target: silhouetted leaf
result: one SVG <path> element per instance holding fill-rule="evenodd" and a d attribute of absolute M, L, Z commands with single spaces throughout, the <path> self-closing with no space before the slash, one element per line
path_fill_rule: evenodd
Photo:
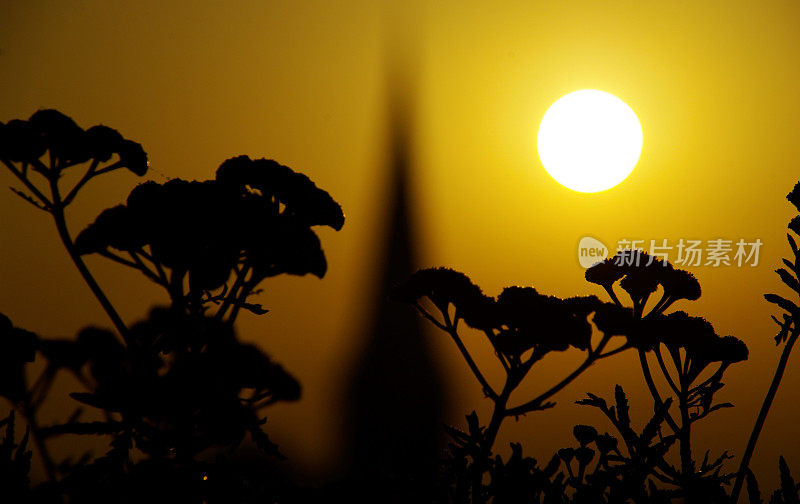
<path fill-rule="evenodd" d="M 793 275 L 783 268 L 776 269 L 776 272 L 784 283 L 796 292 L 800 293 L 800 283 Z"/>
<path fill-rule="evenodd" d="M 595 395 L 591 393 L 587 393 L 587 398 L 576 401 L 576 404 L 582 405 L 586 405 L 596 407 L 604 411 L 608 410 L 606 401 L 602 398 Z"/>
<path fill-rule="evenodd" d="M 795 304 L 788 300 L 778 295 L 774 294 L 765 294 L 764 297 L 768 302 L 776 304 L 780 307 L 788 312 L 793 315 L 798 313 L 798 308 Z"/>
<path fill-rule="evenodd" d="M 780 456 L 779 460 L 780 478 L 781 486 L 780 491 L 783 498 L 783 504 L 797 504 L 799 500 L 795 483 L 788 466 L 783 456 Z"/>
<path fill-rule="evenodd" d="M 800 235 L 800 216 L 794 216 L 790 221 L 788 225 L 788 228 L 793 231 L 797 234 Z"/>
<path fill-rule="evenodd" d="M 763 502 L 756 478 L 749 468 L 747 471 L 746 477 L 748 496 L 749 504 L 763 504 Z"/>
<path fill-rule="evenodd" d="M 795 206 L 798 211 L 800 211 L 800 182 L 797 182 L 791 191 L 787 194 L 786 199 L 790 202 Z"/>

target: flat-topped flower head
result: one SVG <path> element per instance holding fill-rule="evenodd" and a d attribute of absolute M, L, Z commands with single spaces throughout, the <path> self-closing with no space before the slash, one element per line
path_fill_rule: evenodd
<path fill-rule="evenodd" d="M 306 175 L 298 173 L 274 160 L 266 159 L 251 160 L 248 156 L 238 156 L 227 160 L 221 164 L 216 173 L 216 180 L 221 183 L 235 187 L 244 193 L 259 196 L 268 204 L 265 208 L 275 213 L 294 216 L 307 226 L 326 225 L 338 230 L 343 226 L 345 218 L 340 205 L 325 191 L 317 187 Z"/>
<path fill-rule="evenodd" d="M 46 152 L 47 148 L 44 140 L 33 125 L 27 121 L 16 119 L 10 121 L 0 129 L 0 158 L 4 158 L 14 162 L 29 162 L 39 158 Z"/>
<path fill-rule="evenodd" d="M 497 298 L 495 310 L 499 333 L 497 337 L 498 346 L 503 352 L 519 354 L 530 348 L 536 348 L 538 352 L 563 351 L 571 346 L 584 351 L 589 347 L 592 329 L 586 317 L 599 305 L 599 300 L 594 296 L 564 300 L 557 297 L 539 294 L 533 287 L 506 287 Z"/>
<path fill-rule="evenodd" d="M 625 276 L 626 272 L 617 262 L 615 256 L 599 262 L 588 268 L 585 273 L 585 279 L 590 282 L 608 288 L 623 277 Z"/>
<path fill-rule="evenodd" d="M 480 288 L 476 285 L 464 274 L 448 268 L 438 267 L 418 270 L 404 282 L 394 288 L 391 295 L 395 300 L 413 303 L 426 296 L 440 310 L 445 311 L 450 304 L 455 306 L 460 317 L 473 327 L 479 327 L 486 323 L 487 309 L 492 302 L 491 298 L 484 295 Z"/>
<path fill-rule="evenodd" d="M 612 257 L 597 263 L 586 270 L 585 277 L 587 281 L 602 286 L 616 303 L 620 303 L 614 291 L 614 284 L 619 280 L 619 286 L 630 296 L 639 317 L 643 316 L 643 310 L 648 298 L 658 290 L 659 285 L 663 287 L 664 293 L 662 300 L 653 309 L 661 313 L 674 302 L 681 299 L 695 300 L 700 297 L 701 291 L 699 283 L 691 273 L 674 268 L 669 262 L 657 258 L 637 249 L 625 249 L 619 251 Z"/>
<path fill-rule="evenodd" d="M 147 154 L 139 143 L 124 138 L 114 129 L 101 125 L 97 125 L 85 130 L 76 124 L 74 120 L 59 111 L 51 109 L 44 109 L 36 112 L 27 120 L 13 120 L 4 125 L 0 124 L 0 158 L 15 162 L 31 163 L 36 162 L 48 151 L 50 159 L 49 167 L 41 163 L 33 169 L 59 172 L 63 169 L 92 160 L 98 163 L 109 162 L 115 153 L 119 158 L 112 168 L 126 168 L 138 176 L 142 176 L 147 172 L 149 165 Z"/>
<path fill-rule="evenodd" d="M 666 295 L 674 300 L 683 299 L 692 301 L 698 299 L 701 295 L 701 287 L 694 275 L 687 271 L 673 268 L 670 268 L 663 272 L 660 281 Z"/>

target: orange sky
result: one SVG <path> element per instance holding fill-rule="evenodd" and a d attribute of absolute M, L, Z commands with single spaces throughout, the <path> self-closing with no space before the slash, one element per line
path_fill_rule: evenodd
<path fill-rule="evenodd" d="M 330 266 L 326 279 L 285 277 L 269 282 L 261 301 L 272 311 L 266 317 L 240 316 L 240 334 L 259 343 L 302 380 L 304 399 L 270 411 L 271 431 L 286 453 L 300 464 L 320 468 L 334 461 L 338 403 L 372 285 L 375 244 L 385 190 L 385 79 L 387 43 L 398 46 L 416 88 L 413 187 L 423 266 L 446 265 L 464 271 L 492 295 L 508 284 L 532 285 L 542 292 L 563 296 L 600 292 L 585 282 L 575 253 L 579 238 L 591 234 L 613 246 L 618 239 L 760 239 L 763 243 L 759 267 L 694 268 L 704 290 L 700 301 L 676 306 L 710 318 L 720 332 L 746 340 L 752 358 L 730 370 L 720 400 L 733 400 L 738 407 L 718 413 L 699 430 L 709 448 L 741 451 L 778 357 L 764 292 L 781 290 L 774 270 L 788 251 L 783 236 L 792 208 L 783 198 L 800 175 L 800 29 L 800 4 L 793 2 L 506 2 L 450 1 L 388 4 L 374 1 L 133 2 L 32 0 L 0 5 L 0 121 L 27 117 L 39 108 L 58 108 L 86 127 L 103 122 L 144 145 L 152 160 L 150 178 L 210 179 L 221 161 L 237 154 L 273 158 L 309 176 L 343 205 L 348 219 L 342 232 L 320 231 Z M 46 217 L 9 192 L 0 199 L 0 220 L 0 309 L 19 325 L 49 336 L 69 336 L 86 323 L 109 324 L 72 266 Z M 599 194 L 580 194 L 559 186 L 541 167 L 536 150 L 537 125 L 549 105 L 563 94 L 582 88 L 602 89 L 620 97 L 636 111 L 644 130 L 644 148 L 636 171 L 619 186 Z M 597 413 L 570 404 L 587 390 L 609 396 L 618 381 L 631 391 L 633 405 L 650 405 L 631 355 L 603 363 L 557 397 L 559 408 L 504 426 L 497 446 L 522 437 L 541 459 L 571 440 L 559 418 L 607 427 Z M 776 485 L 777 455 L 784 452 L 791 467 L 800 467 L 800 440 L 787 434 L 800 393 L 800 369 L 791 362 L 754 460 L 766 489 Z M 139 318 L 163 295 L 145 280 L 94 257 L 88 261 L 127 321 Z M 453 397 L 453 422 L 474 408 L 486 412 L 479 389 L 445 336 L 432 333 Z M 138 179 L 120 172 L 90 186 L 72 209 L 71 228 L 77 232 L 104 208 L 121 202 Z M 538 372 L 550 384 L 575 356 L 566 355 Z M 476 359 L 488 364 L 492 356 L 484 350 Z M 14 183 L 5 173 L 0 186 Z"/>

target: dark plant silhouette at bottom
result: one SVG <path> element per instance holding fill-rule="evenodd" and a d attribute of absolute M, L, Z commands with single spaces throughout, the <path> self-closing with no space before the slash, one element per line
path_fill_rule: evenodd
<path fill-rule="evenodd" d="M 22 187 L 12 191 L 50 216 L 70 258 L 109 318 L 114 330 L 90 326 L 68 339 L 50 339 L 15 326 L 9 318 L 0 314 L 0 395 L 12 408 L 0 422 L 0 498 L 5 502 L 313 502 L 354 498 L 353 481 L 308 487 L 297 485 L 272 462 L 285 457 L 264 430 L 268 406 L 301 398 L 299 382 L 257 346 L 240 341 L 233 326 L 241 311 L 263 316 L 269 310 L 252 300 L 270 278 L 283 274 L 324 276 L 328 266 L 315 226 L 341 229 L 345 217 L 338 203 L 304 175 L 274 161 L 238 156 L 221 163 L 212 181 L 145 182 L 132 190 L 125 203 L 105 210 L 73 240 L 66 211 L 93 178 L 123 169 L 141 177 L 150 166 L 143 147 L 104 125 L 84 129 L 56 110 L 42 110 L 23 120 L 0 123 L 0 161 Z M 799 215 L 789 223 L 788 241 L 794 257 L 776 271 L 793 296 L 766 294 L 765 299 L 783 309 L 775 342 L 783 351 L 744 450 L 712 454 L 698 445 L 696 424 L 733 405 L 715 399 L 731 366 L 748 358 L 747 345 L 732 336 L 719 336 L 707 320 L 672 309 L 674 304 L 697 300 L 702 292 L 695 276 L 637 250 L 624 250 L 586 270 L 585 280 L 602 288 L 609 301 L 593 296 L 558 298 L 529 287 L 509 286 L 492 298 L 463 274 L 447 268 L 422 269 L 393 289 L 392 299 L 409 304 L 453 341 L 492 408 L 487 419 L 470 412 L 463 427 L 445 426 L 450 441 L 441 463 L 438 491 L 414 497 L 420 503 L 736 503 L 745 488 L 750 504 L 765 503 L 749 464 L 800 331 L 800 250 L 793 235 L 800 234 Z M 603 426 L 574 425 L 574 442 L 541 462 L 523 453 L 522 441 L 512 443 L 510 457 L 496 454 L 496 439 L 505 422 L 555 407 L 554 398 L 591 367 L 625 352 L 636 354 L 649 395 L 645 418 L 633 418 L 627 394 L 617 385 L 610 400 L 597 391 L 576 402 L 597 410 Z M 93 253 L 136 271 L 164 289 L 167 305 L 153 308 L 146 318 L 130 326 L 124 321 L 83 259 Z M 521 397 L 522 386 L 535 366 L 556 352 L 580 353 L 577 365 L 536 395 Z M 41 408 L 61 376 L 70 375 L 81 388 L 70 393 L 67 419 L 43 424 Z M 76 441 L 88 435 L 106 440 L 107 448 L 101 456 L 77 450 L 61 461 L 52 455 L 49 443 L 62 435 Z M 464 331 L 481 334 L 491 346 L 502 381 L 493 384 L 474 357 Z M 800 503 L 799 489 L 784 458 L 779 459 L 780 487 L 769 497 L 770 504 Z M 386 488 L 375 486 L 375 502 L 403 500 L 397 485 Z M 32 462 L 41 462 L 46 481 L 31 482 Z M 800 183 L 787 197 L 800 212 Z M 65 174 L 78 170 L 77 182 L 65 188 Z M 735 472 L 726 467 L 733 455 L 740 458 Z M 404 481 L 400 475 L 383 475 L 381 481 Z M 418 461 L 433 468 L 433 460 Z"/>

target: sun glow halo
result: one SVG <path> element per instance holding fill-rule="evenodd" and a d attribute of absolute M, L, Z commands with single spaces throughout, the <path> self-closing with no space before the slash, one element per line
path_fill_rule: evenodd
<path fill-rule="evenodd" d="M 538 152 L 543 165 L 552 178 L 566 187 L 576 191 L 588 193 L 602 191 L 618 185 L 632 172 L 640 157 L 643 141 L 641 124 L 632 109 L 620 99 L 603 91 L 586 89 L 573 92 L 562 97 L 550 106 L 541 122 L 538 135 Z"/>

